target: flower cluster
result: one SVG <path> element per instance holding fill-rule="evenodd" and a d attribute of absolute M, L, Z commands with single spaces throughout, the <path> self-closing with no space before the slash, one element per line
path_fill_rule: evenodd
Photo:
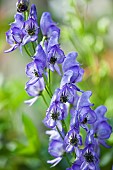
<path fill-rule="evenodd" d="M 31 99 L 25 102 L 31 106 L 41 95 L 47 105 L 46 99 L 44 97 L 43 92 L 45 89 L 51 99 L 50 105 L 47 110 L 43 122 L 49 129 L 46 133 L 50 135 L 50 141 L 48 151 L 54 158 L 53 160 L 48 160 L 48 162 L 54 166 L 60 162 L 65 156 L 70 166 L 67 170 L 99 170 L 100 146 L 101 145 L 108 148 L 111 147 L 107 145 L 106 140 L 110 137 L 112 130 L 105 115 L 107 110 L 105 106 L 100 106 L 93 110 L 92 108 L 93 104 L 91 103 L 89 99 L 92 94 L 92 91 L 83 91 L 78 87 L 77 83 L 82 81 L 84 70 L 82 69 L 80 64 L 77 60 L 78 52 L 70 52 L 69 54 L 65 55 L 63 51 L 60 47 L 59 41 L 60 35 L 60 30 L 55 22 L 53 21 L 49 12 L 44 12 L 41 17 L 39 27 L 37 21 L 37 13 L 35 5 L 31 5 L 29 13 L 28 10 L 29 1 L 25 0 L 17 2 L 17 13 L 15 16 L 15 21 L 11 25 L 10 29 L 6 34 L 6 38 L 7 42 L 11 45 L 11 48 L 4 52 L 9 52 L 13 51 L 18 48 L 19 48 L 22 53 L 22 47 L 27 44 L 32 43 L 34 50 L 34 55 L 30 56 L 32 61 L 26 66 L 26 74 L 29 78 L 29 80 L 26 84 L 25 89 L 28 94 L 34 98 Z M 55 91 L 52 95 L 51 84 L 51 72 L 55 72 L 56 71 L 61 78 L 60 86 Z M 38 43 L 38 35 L 40 31 L 43 36 L 42 40 Z M 85 135 L 85 139 L 83 139 L 82 131 Z M 30 54 L 27 48 L 26 52 Z M 28 15 L 24 15 L 26 11 Z"/>

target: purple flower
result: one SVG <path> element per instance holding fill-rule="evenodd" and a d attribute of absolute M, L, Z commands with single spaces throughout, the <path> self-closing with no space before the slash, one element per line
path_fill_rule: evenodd
<path fill-rule="evenodd" d="M 76 158 L 76 160 L 72 166 L 71 169 L 67 169 L 70 170 L 76 170 L 77 167 L 77 170 L 100 170 L 99 165 L 99 159 L 97 155 L 94 151 L 93 145 L 90 145 L 86 146 L 82 151 L 81 149 L 79 157 Z"/>
<path fill-rule="evenodd" d="M 71 123 L 71 127 L 74 128 L 72 127 L 77 127 L 81 126 L 85 129 L 88 130 L 88 128 L 87 124 L 93 124 L 97 119 L 96 113 L 90 108 L 90 106 L 94 105 L 90 103 L 89 98 L 91 95 L 92 94 L 91 91 L 87 91 L 83 93 L 81 94 L 83 95 L 81 95 L 76 103 L 75 110 L 74 107 L 71 111 L 72 116 Z"/>
<path fill-rule="evenodd" d="M 39 72 L 38 71 L 36 62 L 32 61 L 34 62 L 32 62 L 28 64 L 27 65 L 25 71 L 26 69 L 26 73 L 27 75 L 30 79 L 27 84 L 32 84 L 36 83 L 39 79 Z"/>
<path fill-rule="evenodd" d="M 7 53 L 13 51 L 17 48 L 21 49 L 19 50 L 22 51 L 22 47 L 24 44 L 23 40 L 25 35 L 24 26 L 24 18 L 22 14 L 16 14 L 15 17 L 15 22 L 12 23 L 10 28 L 6 33 L 6 40 L 11 46 L 11 48 L 10 49 L 5 51 Z"/>
<path fill-rule="evenodd" d="M 44 80 L 43 78 L 39 78 L 37 82 L 36 80 L 36 82 L 32 84 L 26 83 L 26 85 L 25 89 L 30 96 L 36 96 L 40 95 L 42 91 L 43 91 L 45 87 Z"/>
<path fill-rule="evenodd" d="M 109 148 L 111 147 L 107 145 L 105 140 L 109 138 L 110 138 L 110 136 L 112 132 L 112 128 L 107 121 L 107 118 L 104 116 L 107 110 L 105 106 L 100 106 L 96 108 L 95 111 L 96 114 L 98 118 L 97 120 L 92 126 L 93 131 L 95 139 L 97 145 L 101 144 L 105 147 Z"/>
<path fill-rule="evenodd" d="M 54 158 L 61 157 L 63 155 L 65 150 L 64 149 L 63 142 L 62 141 L 57 139 L 58 140 L 55 139 L 53 140 L 51 140 L 49 144 L 48 152 L 53 156 L 56 157 Z"/>
<path fill-rule="evenodd" d="M 68 54 L 65 59 L 62 65 L 62 68 L 64 75 L 61 82 L 61 85 L 63 85 L 70 82 L 70 83 L 74 83 L 79 82 L 83 79 L 82 78 L 84 71 L 81 67 L 80 69 L 80 65 L 76 60 L 76 58 L 78 54 L 76 52 L 72 52 Z"/>
<path fill-rule="evenodd" d="M 59 75 L 61 75 L 60 70 L 58 64 L 64 63 L 63 62 L 65 57 L 64 53 L 60 48 L 59 44 L 58 43 L 58 33 L 55 31 L 54 31 L 51 36 L 49 41 L 48 42 L 47 52 L 48 60 L 48 66 L 51 71 L 57 70 L 55 71 L 57 71 Z"/>
<path fill-rule="evenodd" d="M 52 32 L 55 31 L 57 31 L 60 36 L 60 29 L 57 27 L 55 21 L 54 23 L 49 12 L 44 12 L 41 17 L 40 23 L 40 27 L 43 35 L 49 37 L 50 37 Z"/>
<path fill-rule="evenodd" d="M 43 74 L 47 74 L 45 72 L 45 70 L 47 66 L 47 57 L 41 45 L 38 45 L 36 48 L 36 52 L 33 57 L 34 61 L 36 64 L 36 65 L 38 72 L 39 76 L 43 76 Z"/>
<path fill-rule="evenodd" d="M 21 12 L 25 12 L 28 8 L 29 4 L 29 0 L 18 0 L 17 4 L 16 2 L 17 11 L 21 13 Z"/>
<path fill-rule="evenodd" d="M 99 170 L 100 169 L 98 165 L 99 161 L 99 159 L 96 153 L 95 153 L 93 145 L 89 145 L 84 148 L 86 149 L 83 149 L 81 157 L 82 162 L 83 161 L 80 167 L 81 169 L 82 170 L 86 170 L 90 169 L 95 170 Z"/>
<path fill-rule="evenodd" d="M 75 101 L 76 96 L 77 98 L 77 91 L 79 91 L 79 87 L 78 89 L 74 84 L 65 84 L 61 89 L 57 89 L 54 95 L 54 100 L 56 100 L 62 103 L 67 103 L 67 102 L 71 104 L 73 104 Z"/>
<path fill-rule="evenodd" d="M 71 152 L 75 150 L 73 149 L 75 149 L 80 145 L 82 145 L 82 138 L 79 134 L 79 131 L 75 128 L 74 128 L 70 130 L 66 135 L 64 139 L 64 143 L 66 148 L 65 147 L 66 152 Z"/>
<path fill-rule="evenodd" d="M 42 75 L 47 73 L 45 73 L 46 61 L 46 55 L 42 47 L 40 46 L 42 45 L 38 45 L 36 49 L 36 52 L 33 58 L 33 61 L 27 65 L 25 71 L 26 69 L 26 73 L 27 75 L 30 79 L 28 83 L 26 84 L 34 84 L 37 80 L 38 82 L 39 77 L 40 77 L 44 76 Z"/>
<path fill-rule="evenodd" d="M 54 129 L 54 130 L 45 131 L 47 132 L 45 133 L 50 135 L 50 141 L 48 151 L 51 155 L 55 157 L 56 158 L 52 160 L 48 160 L 47 163 L 54 164 L 50 167 L 53 167 L 61 161 L 64 153 L 64 151 L 65 153 L 63 140 L 57 130 Z M 64 136 L 64 133 L 61 131 L 62 136 Z"/>
<path fill-rule="evenodd" d="M 39 29 L 37 21 L 37 17 L 36 6 L 33 4 L 31 7 L 28 20 L 25 22 L 25 26 L 24 24 L 26 34 L 24 38 L 24 44 L 29 43 L 27 42 L 32 42 L 37 40 L 38 36 Z"/>
<path fill-rule="evenodd" d="M 45 87 L 44 81 L 43 77 L 41 78 L 39 78 L 38 81 L 34 82 L 36 83 L 31 84 L 30 85 L 28 81 L 26 84 L 25 89 L 26 91 L 29 95 L 34 97 L 35 98 L 26 101 L 24 102 L 30 106 L 36 101 L 41 94 Z"/>
<path fill-rule="evenodd" d="M 45 125 L 49 128 L 53 128 L 57 125 L 58 126 L 60 120 L 64 120 L 67 115 L 67 107 L 63 104 L 57 101 L 53 101 L 55 102 L 52 102 L 46 113 L 46 116 L 43 122 L 44 122 Z"/>

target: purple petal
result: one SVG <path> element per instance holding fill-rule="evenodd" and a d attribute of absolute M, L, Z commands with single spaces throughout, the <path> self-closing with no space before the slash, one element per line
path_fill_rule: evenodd
<path fill-rule="evenodd" d="M 21 30 L 23 28 L 24 24 L 24 16 L 22 14 L 18 14 L 18 12 L 15 16 L 15 22 L 11 23 L 11 28 L 16 27 L 20 28 Z"/>
<path fill-rule="evenodd" d="M 33 4 L 32 3 L 30 10 L 29 18 L 31 18 L 35 20 L 36 22 L 37 20 L 37 13 L 36 6 Z"/>
<path fill-rule="evenodd" d="M 59 157 L 63 155 L 64 151 L 63 146 L 63 142 L 62 142 L 59 140 L 52 140 L 49 145 L 48 151 L 51 155 L 55 157 Z"/>
<path fill-rule="evenodd" d="M 62 157 L 57 157 L 59 158 L 56 158 L 52 160 L 48 160 L 47 163 L 54 164 L 50 167 L 53 167 L 57 165 L 62 159 Z"/>
<path fill-rule="evenodd" d="M 30 106 L 31 106 L 35 103 L 38 98 L 38 96 L 34 97 L 34 98 L 24 101 L 24 103 L 29 105 Z"/>
<path fill-rule="evenodd" d="M 54 23 L 49 12 L 44 12 L 41 17 L 40 23 L 40 27 L 42 32 L 42 34 L 46 36 L 48 32 L 49 27 L 53 25 L 56 25 L 55 21 Z"/>
<path fill-rule="evenodd" d="M 13 51 L 20 46 L 17 44 L 16 44 L 9 49 L 4 51 L 6 53 L 12 52 Z"/>
<path fill-rule="evenodd" d="M 76 59 L 78 55 L 78 53 L 74 52 L 72 52 L 68 54 L 65 59 L 62 66 L 63 72 L 67 72 L 66 71 L 71 69 L 71 67 L 75 66 L 73 67 L 78 66 L 79 66 L 79 64 L 76 60 Z"/>
<path fill-rule="evenodd" d="M 93 104 L 91 104 L 90 100 L 89 102 L 89 99 L 92 94 L 92 92 L 91 91 L 87 91 L 83 93 L 82 94 L 79 99 L 78 103 L 78 107 L 91 106 L 93 106 Z"/>
<path fill-rule="evenodd" d="M 105 113 L 107 112 L 107 108 L 104 106 L 100 106 L 96 108 L 95 111 L 95 112 L 99 118 L 104 118 Z"/>
<path fill-rule="evenodd" d="M 49 40 L 48 45 L 48 51 L 52 48 L 50 47 L 54 47 L 53 46 L 58 44 L 58 40 L 59 36 L 58 38 L 58 32 L 54 31 L 53 31 Z"/>
<path fill-rule="evenodd" d="M 65 72 L 64 76 L 63 76 L 61 81 L 60 88 L 62 88 L 66 83 L 70 83 L 70 80 L 73 75 L 73 71 L 69 70 L 66 72 Z"/>
<path fill-rule="evenodd" d="M 98 123 L 96 128 L 97 130 L 97 136 L 102 139 L 108 139 L 110 136 L 112 132 L 112 127 L 105 121 L 100 122 Z"/>

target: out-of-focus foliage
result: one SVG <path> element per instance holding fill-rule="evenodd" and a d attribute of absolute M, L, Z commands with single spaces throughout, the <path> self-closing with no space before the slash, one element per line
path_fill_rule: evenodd
<path fill-rule="evenodd" d="M 45 115 L 46 107 L 41 97 L 31 108 L 24 104 L 24 100 L 29 98 L 24 89 L 25 80 L 19 75 L 17 70 L 21 69 L 20 64 L 17 69 L 15 77 L 11 80 L 9 73 L 8 75 L 1 65 L 5 65 L 6 61 L 4 61 L 4 54 L 2 53 L 3 49 L 7 49 L 5 41 L 5 31 L 9 30 L 8 23 L 13 22 L 13 15 L 5 18 L 5 12 L 1 5 L 0 18 L 2 22 L 0 24 L 0 69 L 0 170 L 45 170 L 50 169 L 50 165 L 45 162 L 53 158 L 48 154 L 47 150 L 48 146 L 48 138 L 45 133 L 46 130 L 42 123 L 42 121 Z M 76 51 L 79 53 L 78 59 L 82 65 L 85 70 L 85 74 L 82 83 L 78 83 L 82 90 L 90 90 L 94 93 L 91 98 L 96 107 L 100 105 L 105 105 L 108 109 L 107 116 L 111 125 L 113 126 L 113 67 L 113 51 L 111 48 L 111 41 L 109 41 L 108 35 L 110 35 L 110 31 L 112 27 L 113 17 L 112 11 L 98 16 L 93 14 L 89 12 L 91 3 L 95 0 L 80 0 L 82 1 L 74 0 L 62 0 L 68 8 L 65 14 L 62 18 L 58 20 L 61 30 L 61 43 L 64 50 L 66 54 L 71 50 Z M 102 147 L 101 150 L 102 153 L 100 165 L 101 165 L 101 170 L 111 169 L 113 162 L 113 147 L 110 149 L 106 149 Z M 53 170 L 62 169 L 60 170 L 66 169 L 66 164 L 64 159 L 60 165 L 56 166 Z M 53 78 L 54 85 L 53 86 L 53 91 L 58 85 L 59 78 Z M 108 141 L 109 145 L 113 146 L 113 133 Z M 56 5 L 53 1 L 48 0 L 48 4 L 53 3 L 56 9 Z M 56 20 L 59 18 L 54 14 L 60 11 L 56 11 L 53 15 Z M 14 67 L 14 62 L 9 63 L 10 67 Z M 12 56 L 6 57 L 15 58 L 21 56 Z M 28 60 L 26 55 L 21 57 L 26 57 L 26 65 Z M 111 5 L 113 0 L 109 1 L 110 7 Z M 96 4 L 98 7 L 98 0 Z M 24 69 L 22 70 L 23 74 L 24 74 Z M 38 10 L 38 4 L 37 7 Z"/>

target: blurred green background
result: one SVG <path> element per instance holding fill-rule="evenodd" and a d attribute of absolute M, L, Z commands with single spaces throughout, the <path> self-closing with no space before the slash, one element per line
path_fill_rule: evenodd
<path fill-rule="evenodd" d="M 45 116 L 46 107 L 41 97 L 31 108 L 24 104 L 24 101 L 29 98 L 24 89 L 26 81 L 28 80 L 25 74 L 25 67 L 27 63 L 31 61 L 29 57 L 26 56 L 25 51 L 22 56 L 18 50 L 8 54 L 4 54 L 4 50 L 10 48 L 5 39 L 5 33 L 9 28 L 8 24 L 14 21 L 14 15 L 16 11 L 15 5 L 17 1 L 11 0 L 0 0 L 0 170 L 46 170 L 50 169 L 50 165 L 47 165 L 46 161 L 53 158 L 47 153 L 48 143 L 48 137 L 45 133 L 46 129 L 42 122 Z M 83 81 L 78 85 L 84 90 L 91 90 L 93 94 L 90 100 L 95 104 L 94 108 L 100 105 L 105 105 L 108 109 L 107 116 L 110 124 L 113 128 L 113 0 L 40 0 L 31 0 L 30 3 L 35 3 L 37 6 L 39 20 L 42 12 L 47 11 L 51 12 L 53 18 L 61 29 L 61 35 L 60 44 L 66 55 L 69 51 L 77 51 L 79 54 L 78 60 L 82 65 L 85 70 Z M 101 147 L 101 160 L 100 162 L 101 170 L 111 170 L 113 162 L 113 148 L 108 149 Z M 67 166 L 64 159 L 60 164 L 53 168 L 53 170 L 62 169 L 66 169 Z M 54 80 L 53 90 L 59 86 L 59 78 Z M 113 133 L 107 143 L 112 146 L 113 146 Z"/>

